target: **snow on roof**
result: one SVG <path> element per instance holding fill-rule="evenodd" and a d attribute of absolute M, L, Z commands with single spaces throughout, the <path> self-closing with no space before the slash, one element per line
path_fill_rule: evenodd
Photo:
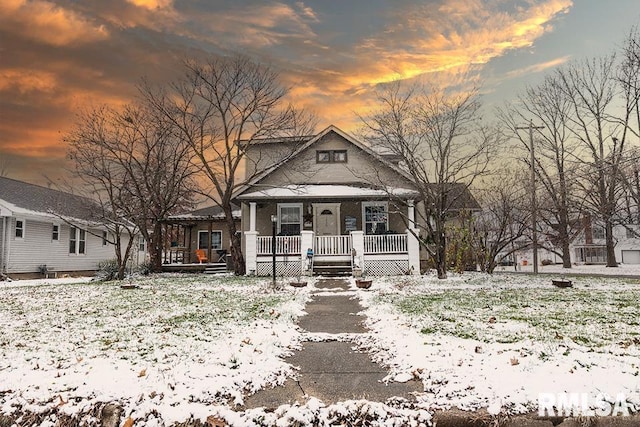
<path fill-rule="evenodd" d="M 396 196 L 417 197 L 419 193 L 414 190 L 402 188 L 394 188 L 390 187 L 385 190 L 360 186 L 338 185 L 288 185 L 276 188 L 271 187 L 243 194 L 237 198 L 242 199 L 247 199 L 298 198 L 337 198 L 372 197 L 387 197 L 390 195 Z"/>

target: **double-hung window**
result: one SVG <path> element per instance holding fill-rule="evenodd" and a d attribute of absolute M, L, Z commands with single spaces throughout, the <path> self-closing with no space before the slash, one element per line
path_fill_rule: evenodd
<path fill-rule="evenodd" d="M 59 237 L 60 227 L 58 224 L 53 224 L 52 227 L 52 241 L 59 241 Z"/>
<path fill-rule="evenodd" d="M 18 239 L 23 239 L 25 234 L 25 221 L 20 219 L 16 219 L 15 224 L 15 238 Z"/>
<path fill-rule="evenodd" d="M 300 235 L 302 228 L 302 209 L 303 207 L 301 203 L 282 203 L 278 205 L 278 230 L 281 235 Z"/>
<path fill-rule="evenodd" d="M 363 221 L 365 234 L 385 234 L 388 230 L 388 202 L 363 202 L 362 206 L 363 216 Z"/>
<path fill-rule="evenodd" d="M 70 227 L 69 246 L 69 254 L 86 254 L 86 234 L 85 230 L 72 226 Z"/>

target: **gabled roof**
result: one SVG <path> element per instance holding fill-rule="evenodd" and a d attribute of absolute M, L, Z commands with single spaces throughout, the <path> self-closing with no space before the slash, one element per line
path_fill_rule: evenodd
<path fill-rule="evenodd" d="M 80 196 L 4 177 L 0 177 L 0 203 L 14 215 L 27 215 L 60 216 L 89 221 L 95 218 L 94 212 L 96 204 L 90 199 Z"/>
<path fill-rule="evenodd" d="M 368 154 L 383 164 L 389 163 L 379 154 L 353 136 L 345 132 L 333 125 L 331 125 L 310 139 L 300 147 L 290 156 L 285 160 L 266 169 L 254 177 L 247 183 L 237 189 L 232 198 L 236 198 L 253 186 L 258 183 L 278 169 L 282 167 L 289 161 L 331 132 L 334 132 L 352 144 Z M 393 168 L 397 173 L 409 181 L 413 183 L 413 178 L 401 169 Z"/>

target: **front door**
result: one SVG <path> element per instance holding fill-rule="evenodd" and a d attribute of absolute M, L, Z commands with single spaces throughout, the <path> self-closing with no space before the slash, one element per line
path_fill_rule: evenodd
<path fill-rule="evenodd" d="M 314 233 L 319 236 L 336 235 L 340 235 L 340 203 L 329 204 L 322 203 L 313 205 L 314 213 Z"/>

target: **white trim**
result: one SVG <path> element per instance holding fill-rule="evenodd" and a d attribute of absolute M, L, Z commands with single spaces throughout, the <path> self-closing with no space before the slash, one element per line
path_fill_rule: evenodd
<path fill-rule="evenodd" d="M 386 213 L 386 228 L 385 232 L 389 230 L 389 210 L 387 201 L 371 201 L 367 202 L 362 202 L 362 231 L 367 235 L 366 224 L 367 224 L 366 219 L 365 208 L 372 206 L 383 206 Z"/>
<path fill-rule="evenodd" d="M 303 214 L 304 216 L 303 207 L 303 203 L 277 203 L 277 230 L 278 234 L 281 233 L 281 212 L 282 208 L 287 207 L 287 208 L 291 207 L 295 207 L 299 208 L 300 213 L 299 218 L 300 231 L 304 230 L 303 229 Z"/>

